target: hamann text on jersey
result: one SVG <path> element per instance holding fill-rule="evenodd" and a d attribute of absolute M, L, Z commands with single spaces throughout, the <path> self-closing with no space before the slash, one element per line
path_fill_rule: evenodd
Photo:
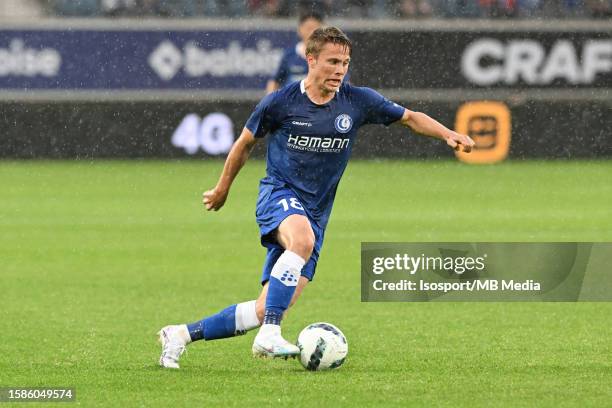
<path fill-rule="evenodd" d="M 308 214 L 321 228 L 325 228 L 331 211 L 337 187 L 348 161 L 359 127 L 368 124 L 381 124 L 388 125 L 400 119 L 404 112 L 404 108 L 388 100 L 371 88 L 357 87 L 344 83 L 331 101 L 325 104 L 319 105 L 312 102 L 307 95 L 304 88 L 304 81 L 296 82 L 268 95 L 262 99 L 248 120 L 246 126 L 256 138 L 261 138 L 270 133 L 267 146 L 267 175 L 261 182 L 290 188 L 304 207 Z"/>

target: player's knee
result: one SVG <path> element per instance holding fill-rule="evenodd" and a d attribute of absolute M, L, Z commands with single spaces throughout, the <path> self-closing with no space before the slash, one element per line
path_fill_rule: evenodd
<path fill-rule="evenodd" d="M 295 239 L 292 243 L 290 250 L 301 256 L 307 262 L 313 251 L 315 242 L 315 238 L 312 232 L 309 234 L 305 234 L 301 235 L 298 239 Z"/>
<path fill-rule="evenodd" d="M 315 238 L 314 234 L 311 230 L 309 235 L 308 234 L 304 241 L 304 250 L 308 251 L 308 256 L 304 258 L 307 261 L 310 257 L 314 249 L 315 243 Z"/>

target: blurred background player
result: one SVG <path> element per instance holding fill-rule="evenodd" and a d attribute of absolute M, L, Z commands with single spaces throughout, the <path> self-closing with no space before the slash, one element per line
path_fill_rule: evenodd
<path fill-rule="evenodd" d="M 190 324 L 166 326 L 159 331 L 162 348 L 160 366 L 179 369 L 178 361 L 187 344 L 201 339 L 210 340 L 232 337 L 261 326 L 253 344 L 253 355 L 269 357 L 286 357 L 299 355 L 299 348 L 282 337 L 280 324 L 285 312 L 298 298 L 309 281 L 313 279 L 338 184 L 346 167 L 359 128 L 363 125 L 400 123 L 416 132 L 441 139 L 454 149 L 469 152 L 474 143 L 469 137 L 450 130 L 423 113 L 413 112 L 389 100 L 370 88 L 353 86 L 342 81 L 348 70 L 352 44 L 342 31 L 334 27 L 316 29 L 307 41 L 308 74 L 304 80 L 290 84 L 262 99 L 248 120 L 239 138 L 232 147 L 217 185 L 204 193 L 203 201 L 207 210 L 219 210 L 225 203 L 232 183 L 249 156 L 257 140 L 268 135 L 266 177 L 261 180 L 256 211 L 257 222 L 260 228 L 261 244 L 268 250 L 261 280 L 263 286 L 259 299 L 232 305 L 214 315 Z"/>
<path fill-rule="evenodd" d="M 295 46 L 287 48 L 284 52 L 274 77 L 267 82 L 266 91 L 268 94 L 290 83 L 304 79 L 308 72 L 308 66 L 305 53 L 306 45 L 306 41 L 315 30 L 323 25 L 323 16 L 315 12 L 310 12 L 300 15 L 297 31 L 298 36 L 300 40 Z"/>

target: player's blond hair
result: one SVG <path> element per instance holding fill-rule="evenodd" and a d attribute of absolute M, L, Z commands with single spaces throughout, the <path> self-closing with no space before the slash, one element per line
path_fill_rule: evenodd
<path fill-rule="evenodd" d="M 352 47 L 351 41 L 342 30 L 336 27 L 330 26 L 328 27 L 316 29 L 308 39 L 306 45 L 306 55 L 318 56 L 325 44 L 331 43 L 340 45 L 348 49 L 349 54 L 351 53 Z"/>

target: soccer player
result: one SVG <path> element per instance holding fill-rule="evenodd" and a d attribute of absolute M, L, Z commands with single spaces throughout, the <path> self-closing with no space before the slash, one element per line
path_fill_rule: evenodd
<path fill-rule="evenodd" d="M 298 299 L 306 286 L 313 279 L 337 187 L 348 161 L 359 127 L 368 124 L 390 124 L 396 122 L 417 132 L 444 140 L 452 148 L 469 152 L 475 143 L 468 137 L 450 130 L 425 114 L 411 111 L 388 100 L 372 89 L 342 83 L 350 62 L 351 42 L 339 28 L 328 27 L 316 29 L 307 42 L 308 75 L 305 79 L 287 86 L 264 97 L 255 109 L 228 155 L 222 173 L 216 186 L 202 195 L 207 210 L 217 211 L 224 205 L 234 179 L 246 161 L 255 143 L 267 135 L 267 176 L 261 180 L 256 209 L 256 219 L 260 229 L 261 243 L 267 250 L 261 281 L 263 286 L 258 299 L 232 305 L 216 314 L 190 324 L 166 326 L 159 331 L 162 348 L 160 363 L 163 367 L 178 368 L 178 361 L 187 344 L 194 341 L 227 338 L 260 327 L 252 348 L 254 355 L 270 357 L 287 357 L 299 354 L 298 347 L 282 338 L 280 325 L 285 311 Z"/>
<path fill-rule="evenodd" d="M 293 47 L 287 48 L 284 52 L 281 60 L 274 76 L 267 82 L 266 89 L 266 93 L 270 93 L 290 83 L 301 80 L 307 75 L 308 67 L 305 50 L 306 50 L 306 41 L 315 29 L 322 27 L 323 19 L 322 15 L 315 12 L 300 15 L 297 31 L 298 36 L 301 40 Z"/>

